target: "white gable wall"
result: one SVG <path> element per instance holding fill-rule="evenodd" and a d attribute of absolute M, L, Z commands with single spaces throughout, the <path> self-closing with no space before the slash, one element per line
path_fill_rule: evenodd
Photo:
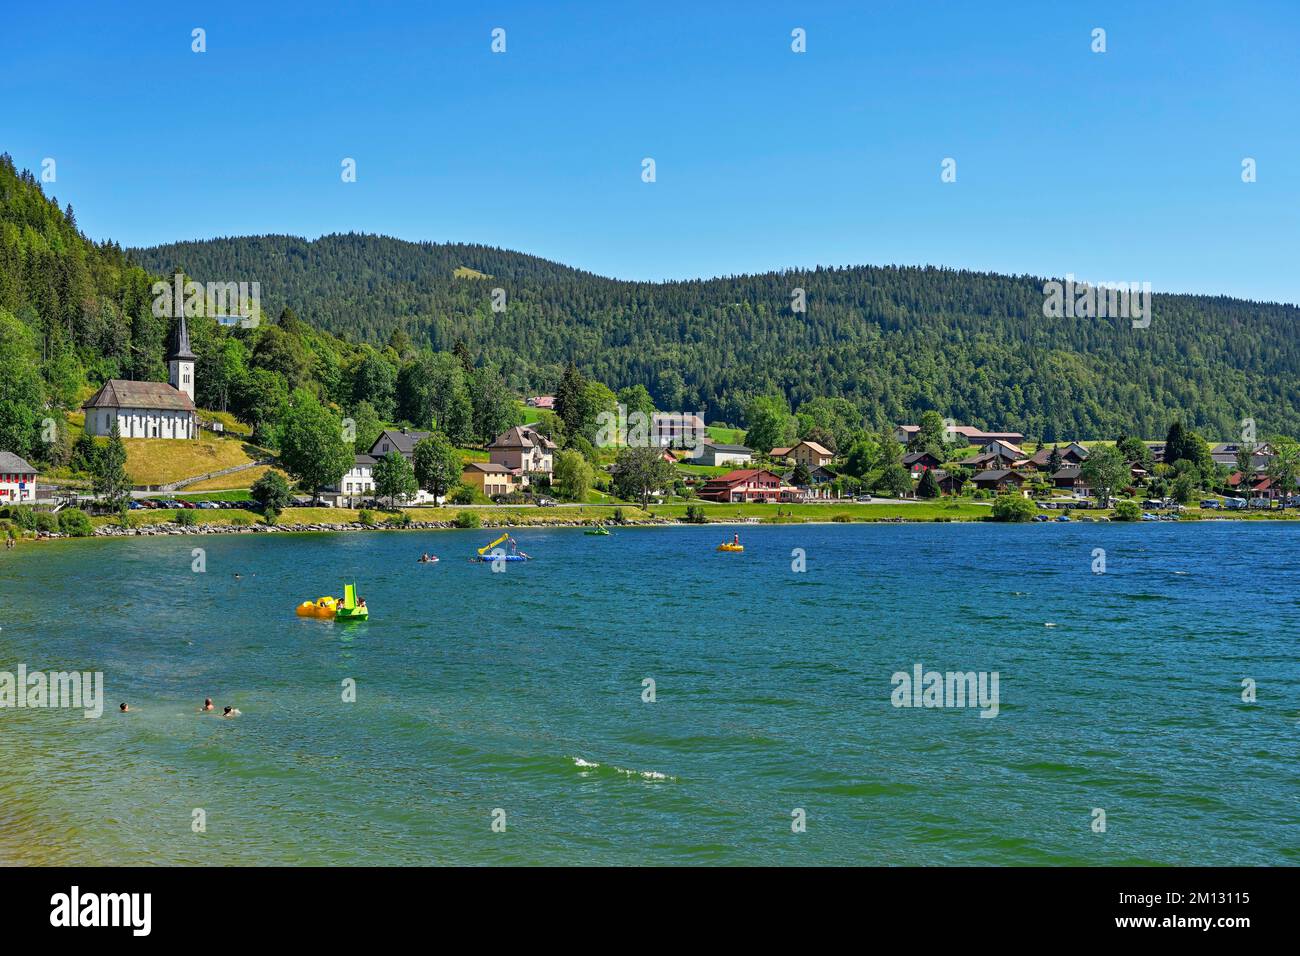
<path fill-rule="evenodd" d="M 86 408 L 85 431 L 92 435 L 111 436 L 112 424 L 116 420 L 122 438 L 190 439 L 196 437 L 196 426 L 194 413 L 190 411 L 129 408 Z"/>

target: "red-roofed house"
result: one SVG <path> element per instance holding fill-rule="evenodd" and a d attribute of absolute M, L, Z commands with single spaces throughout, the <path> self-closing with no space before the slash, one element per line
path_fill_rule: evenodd
<path fill-rule="evenodd" d="M 709 480 L 697 491 L 697 497 L 706 500 L 728 503 L 774 501 L 779 501 L 788 491 L 784 489 L 779 475 L 763 469 L 739 469 Z"/>

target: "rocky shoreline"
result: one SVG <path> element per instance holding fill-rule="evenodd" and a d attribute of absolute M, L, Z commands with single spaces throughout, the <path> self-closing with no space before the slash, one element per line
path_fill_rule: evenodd
<path fill-rule="evenodd" d="M 437 530 L 476 530 L 461 527 L 454 521 L 413 521 L 401 524 L 325 523 L 291 523 L 271 525 L 199 525 L 186 527 L 173 523 L 167 523 L 127 529 L 116 526 L 103 526 L 95 529 L 93 537 L 111 537 L 234 534 Z M 525 529 L 534 528 L 544 529 L 555 528 L 613 526 L 608 522 L 599 522 L 588 519 L 575 519 L 570 521 L 556 520 L 540 523 L 501 521 L 483 521 L 479 528 L 487 530 L 509 528 Z M 668 518 L 651 518 L 627 521 L 615 527 L 677 525 L 686 522 Z M 54 532 L 46 532 L 39 536 L 46 538 L 65 538 L 69 536 Z"/>
<path fill-rule="evenodd" d="M 626 520 L 621 524 L 587 518 L 553 519 L 543 522 L 515 522 L 507 520 L 485 520 L 476 528 L 463 528 L 454 521 L 413 521 L 403 524 L 364 524 L 360 522 L 227 525 L 206 525 L 184 526 L 172 522 L 132 528 L 109 525 L 97 527 L 90 537 L 193 536 L 228 534 L 321 533 L 392 531 L 471 530 L 587 528 L 601 526 L 613 528 L 681 526 L 701 526 L 700 522 L 689 522 L 679 518 L 653 517 Z M 821 519 L 805 519 L 777 522 L 737 519 L 710 519 L 702 524 L 728 526 L 754 526 L 760 524 L 821 524 L 844 523 L 860 524 L 941 523 L 970 523 L 988 519 L 937 517 L 926 518 L 886 517 L 858 517 L 847 523 Z M 75 536 L 49 531 L 38 533 L 26 540 L 72 540 Z M 1245 519 L 1224 517 L 1184 519 L 1178 523 L 1238 521 Z M 1085 523 L 1099 519 L 1080 518 L 1075 521 Z"/>

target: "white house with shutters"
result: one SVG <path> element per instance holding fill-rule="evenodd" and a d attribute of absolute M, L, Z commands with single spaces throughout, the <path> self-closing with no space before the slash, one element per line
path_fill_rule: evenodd
<path fill-rule="evenodd" d="M 0 505 L 8 505 L 34 502 L 36 498 L 37 482 L 37 470 L 18 455 L 5 451 L 0 451 Z"/>

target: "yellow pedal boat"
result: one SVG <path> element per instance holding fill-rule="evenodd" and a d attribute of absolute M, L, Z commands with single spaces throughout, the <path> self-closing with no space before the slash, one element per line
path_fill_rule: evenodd
<path fill-rule="evenodd" d="M 297 607 L 296 612 L 298 616 L 333 620 L 335 618 L 339 603 L 335 597 L 329 596 L 323 596 L 314 601 L 304 601 Z"/>
<path fill-rule="evenodd" d="M 722 552 L 743 552 L 745 546 L 731 543 L 723 543 L 718 546 L 716 550 Z"/>

